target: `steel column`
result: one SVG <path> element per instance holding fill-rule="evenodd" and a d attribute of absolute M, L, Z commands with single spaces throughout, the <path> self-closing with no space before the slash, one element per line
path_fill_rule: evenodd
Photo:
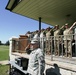
<path fill-rule="evenodd" d="M 39 17 L 39 30 L 41 30 L 41 17 Z"/>

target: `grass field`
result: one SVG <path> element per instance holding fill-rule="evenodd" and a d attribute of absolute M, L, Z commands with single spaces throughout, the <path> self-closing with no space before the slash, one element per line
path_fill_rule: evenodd
<path fill-rule="evenodd" d="M 0 46 L 0 61 L 4 60 L 8 60 L 9 58 L 9 46 L 1 45 Z"/>
<path fill-rule="evenodd" d="M 8 75 L 7 71 L 9 70 L 9 66 L 7 65 L 0 65 L 0 75 Z"/>
<path fill-rule="evenodd" d="M 0 46 L 0 61 L 4 60 L 8 60 L 9 58 L 9 46 L 1 45 Z M 0 75 L 8 75 L 7 71 L 9 70 L 9 66 L 7 65 L 0 65 Z"/>

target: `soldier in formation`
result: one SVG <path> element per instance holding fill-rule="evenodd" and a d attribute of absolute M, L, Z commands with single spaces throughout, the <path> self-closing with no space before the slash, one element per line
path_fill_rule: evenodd
<path fill-rule="evenodd" d="M 63 34 L 64 34 L 64 46 L 65 52 L 65 56 L 71 57 L 72 55 L 72 47 L 73 35 L 73 28 L 76 24 L 76 22 L 74 23 L 73 24 L 70 28 L 68 22 L 66 25 L 65 23 L 65 28 L 66 28 Z"/>
<path fill-rule="evenodd" d="M 53 36 L 53 28 L 48 27 L 46 33 L 46 54 L 51 54 L 51 45 L 54 45 L 52 44 L 52 40 L 51 36 Z"/>
<path fill-rule="evenodd" d="M 63 25 L 60 29 L 58 24 L 57 26 L 56 24 L 54 34 L 54 47 L 55 55 L 60 55 L 61 49 L 60 51 L 61 47 L 61 41 L 62 43 L 61 39 L 63 38 L 59 35 L 63 35 L 63 30 L 64 26 Z"/>
<path fill-rule="evenodd" d="M 45 29 L 41 29 L 40 34 L 40 48 L 44 50 L 45 46 L 45 38 L 46 36 L 44 32 Z"/>

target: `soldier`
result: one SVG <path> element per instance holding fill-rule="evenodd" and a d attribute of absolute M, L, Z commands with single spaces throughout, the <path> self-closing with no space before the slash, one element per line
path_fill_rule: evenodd
<path fill-rule="evenodd" d="M 25 35 L 29 36 L 27 37 L 30 38 L 31 34 L 29 30 Z"/>
<path fill-rule="evenodd" d="M 40 31 L 36 30 L 33 37 L 33 40 L 38 40 L 39 38 L 39 32 Z"/>
<path fill-rule="evenodd" d="M 28 68 L 27 71 L 29 74 L 30 75 L 43 75 L 43 74 L 45 67 L 44 55 L 43 51 L 39 48 L 39 44 L 38 41 L 34 40 L 32 42 L 31 40 L 30 48 L 31 52 L 29 58 Z"/>
<path fill-rule="evenodd" d="M 30 32 L 31 34 L 31 40 L 34 36 L 34 32 Z"/>
<path fill-rule="evenodd" d="M 76 22 L 74 23 L 73 24 L 69 29 L 68 24 L 69 23 L 65 24 L 65 28 L 66 28 L 63 34 L 64 34 L 64 44 L 65 52 L 65 56 L 67 56 L 71 57 L 72 55 L 72 46 L 73 34 L 72 36 L 73 32 L 73 26 L 76 25 Z"/>
<path fill-rule="evenodd" d="M 60 48 L 61 36 L 59 35 L 62 35 L 62 32 L 60 32 L 64 30 L 61 30 L 65 27 L 63 25 L 59 30 L 59 25 L 57 25 L 55 26 L 54 37 L 54 47 L 55 53 L 56 55 L 60 55 L 60 51 L 61 52 L 59 48 Z"/>
<path fill-rule="evenodd" d="M 29 31 L 24 35 L 28 36 L 28 39 L 25 40 L 28 40 L 30 43 L 31 37 L 31 32 Z"/>
<path fill-rule="evenodd" d="M 45 45 L 45 37 L 44 30 L 46 29 L 41 29 L 40 36 L 40 48 L 43 49 L 44 49 Z"/>
<path fill-rule="evenodd" d="M 59 29 L 59 25 L 56 25 L 55 28 L 56 30 L 54 32 L 54 45 L 55 55 L 57 55 L 59 51 L 59 35 L 58 37 L 60 30 Z"/>
<path fill-rule="evenodd" d="M 47 54 L 51 54 L 51 42 L 52 42 L 51 38 L 52 34 L 51 29 L 53 29 L 49 27 L 47 28 L 46 37 L 46 52 Z"/>

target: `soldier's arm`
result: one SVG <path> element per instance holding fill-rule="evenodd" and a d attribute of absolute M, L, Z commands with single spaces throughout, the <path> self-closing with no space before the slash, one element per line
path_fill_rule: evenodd
<path fill-rule="evenodd" d="M 43 75 L 43 74 L 45 67 L 45 63 L 44 54 L 41 52 L 39 52 L 38 56 L 39 68 L 39 75 Z"/>
<path fill-rule="evenodd" d="M 25 49 L 25 50 L 30 49 L 30 44 L 28 44 Z"/>
<path fill-rule="evenodd" d="M 76 24 L 76 22 L 72 23 L 74 24 L 69 28 L 69 32 Z"/>

